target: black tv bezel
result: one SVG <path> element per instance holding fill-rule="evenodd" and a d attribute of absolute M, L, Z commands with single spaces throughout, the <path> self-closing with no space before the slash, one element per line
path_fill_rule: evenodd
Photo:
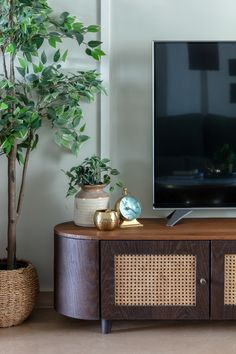
<path fill-rule="evenodd" d="M 196 43 L 200 42 L 205 43 L 209 42 L 216 43 L 235 43 L 236 45 L 236 40 L 215 40 L 209 39 L 205 40 L 194 40 L 191 39 L 187 40 L 152 40 L 152 51 L 151 55 L 152 65 L 152 164 L 153 162 L 152 171 L 152 182 L 153 210 L 163 210 L 174 209 L 178 210 L 182 209 L 189 210 L 234 210 L 236 207 L 236 203 L 229 203 L 219 206 L 213 206 L 206 203 L 202 204 L 195 203 L 188 207 L 186 204 L 175 202 L 177 203 L 171 203 L 155 202 L 155 161 L 154 157 L 155 131 L 155 99 L 154 101 L 155 93 L 155 62 L 154 58 L 155 50 L 155 45 L 158 43 L 184 43 L 193 42 L 191 43 L 197 42 Z"/>

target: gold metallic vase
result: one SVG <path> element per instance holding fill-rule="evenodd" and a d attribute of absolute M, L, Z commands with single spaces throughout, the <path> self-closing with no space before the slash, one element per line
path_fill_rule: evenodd
<path fill-rule="evenodd" d="M 101 210 L 97 210 L 94 215 L 94 223 L 98 230 L 105 231 L 110 231 L 118 227 L 119 225 L 119 219 L 118 214 L 116 211 L 108 209 L 103 209 Z"/>

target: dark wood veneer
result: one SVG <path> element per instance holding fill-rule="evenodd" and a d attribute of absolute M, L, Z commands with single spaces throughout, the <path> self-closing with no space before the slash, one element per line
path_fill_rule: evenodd
<path fill-rule="evenodd" d="M 236 254 L 236 242 L 228 241 L 216 241 L 212 242 L 211 253 L 211 265 L 212 270 L 211 281 L 211 318 L 215 320 L 230 319 L 236 319 L 236 305 L 224 305 L 224 254 Z"/>
<path fill-rule="evenodd" d="M 55 258 L 54 262 L 55 272 L 54 280 L 55 293 L 54 305 L 57 312 L 64 315 L 76 318 L 84 319 L 95 320 L 100 318 L 99 307 L 100 307 L 99 298 L 99 245 L 98 241 L 78 240 L 55 236 Z"/>
<path fill-rule="evenodd" d="M 94 228 L 77 227 L 73 222 L 68 222 L 60 224 L 55 227 L 55 232 L 58 236 L 62 236 L 71 238 L 93 240 L 171 240 L 236 240 L 236 220 L 232 218 L 232 219 L 221 218 L 201 219 L 186 218 L 173 227 L 166 227 L 166 219 L 142 219 L 141 221 L 145 227 L 135 228 L 118 229 L 111 231 L 99 231 Z"/>

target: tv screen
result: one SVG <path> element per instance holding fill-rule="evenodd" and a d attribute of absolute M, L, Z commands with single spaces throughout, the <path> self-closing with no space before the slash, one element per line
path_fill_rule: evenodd
<path fill-rule="evenodd" d="M 215 208 L 236 207 L 236 42 L 155 42 L 153 44 L 153 99 L 154 173 L 154 208 Z"/>

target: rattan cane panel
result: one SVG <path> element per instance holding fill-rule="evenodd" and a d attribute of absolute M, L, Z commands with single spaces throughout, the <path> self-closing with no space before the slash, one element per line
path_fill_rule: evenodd
<path fill-rule="evenodd" d="M 227 305 L 236 305 L 236 254 L 226 254 L 224 257 L 224 304 Z"/>
<path fill-rule="evenodd" d="M 192 255 L 144 255 L 125 254 L 121 255 L 115 255 L 115 305 L 140 306 L 153 306 L 157 305 L 164 306 L 196 306 L 196 256 Z"/>

